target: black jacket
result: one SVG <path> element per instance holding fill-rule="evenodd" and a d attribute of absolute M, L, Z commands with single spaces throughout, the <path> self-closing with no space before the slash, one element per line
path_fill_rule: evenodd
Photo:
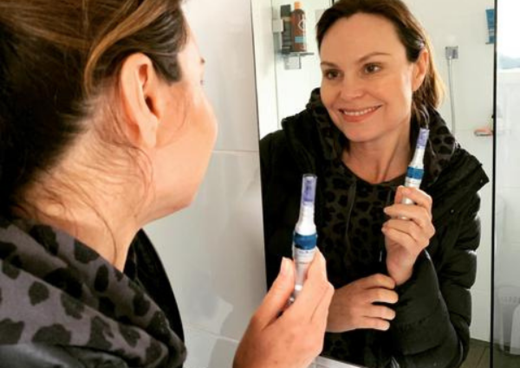
<path fill-rule="evenodd" d="M 480 200 L 477 191 L 489 181 L 478 161 L 459 146 L 435 111 L 431 111 L 430 134 L 425 160 L 425 176 L 422 187 L 433 199 L 433 222 L 436 232 L 427 249 L 417 260 L 412 278 L 398 289 L 399 301 L 395 307 L 397 315 L 388 332 L 358 330 L 342 334 L 346 342 L 356 348 L 357 353 L 345 360 L 370 367 L 433 367 L 442 368 L 459 366 L 466 357 L 469 347 L 469 327 L 471 319 L 471 297 L 469 289 L 474 284 L 476 273 L 476 251 L 480 240 L 480 226 L 478 215 Z M 301 179 L 303 173 L 315 173 L 318 177 L 315 218 L 318 231 L 318 245 L 327 259 L 328 255 L 323 249 L 329 235 L 322 233 L 326 223 L 323 207 L 327 200 L 323 187 L 323 174 L 333 158 L 335 148 L 341 147 L 343 136 L 330 120 L 319 99 L 319 91 L 315 91 L 306 110 L 281 122 L 284 128 L 263 138 L 260 145 L 267 275 L 269 286 L 273 281 L 279 269 L 281 257 L 291 257 L 292 234 L 299 215 Z M 335 355 L 331 340 L 332 334 L 326 335 L 324 355 L 344 359 Z M 342 287 L 346 281 L 328 275 L 335 287 Z M 412 131 L 411 145 L 415 143 L 417 133 Z M 355 346 L 362 340 L 365 346 Z M 328 263 L 338 260 L 328 259 Z"/>
<path fill-rule="evenodd" d="M 176 368 L 181 367 L 186 355 L 181 320 L 173 293 L 164 269 L 156 252 L 145 233 L 141 230 L 131 244 L 123 275 L 96 253 L 64 233 L 57 232 L 46 226 L 18 226 L 0 218 L 0 264 L 3 271 L 0 276 L 0 368 L 74 368 L 105 367 L 116 368 L 139 367 Z M 5 309 L 7 305 L 19 305 L 18 310 Z M 27 294 L 31 300 L 27 304 Z"/>

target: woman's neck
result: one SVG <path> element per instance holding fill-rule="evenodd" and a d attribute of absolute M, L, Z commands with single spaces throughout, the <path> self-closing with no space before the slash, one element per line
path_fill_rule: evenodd
<path fill-rule="evenodd" d="M 25 193 L 24 198 L 26 204 L 18 215 L 61 230 L 77 239 L 97 252 L 118 269 L 123 270 L 130 245 L 135 235 L 145 223 L 143 207 L 144 203 L 139 202 L 140 195 L 135 195 L 142 190 L 134 181 L 124 177 L 116 181 L 115 176 L 106 178 L 108 174 L 99 172 L 94 165 L 80 165 L 77 160 L 74 164 L 65 165 L 61 166 L 75 169 L 67 171 L 59 170 L 47 175 L 36 185 Z"/>
<path fill-rule="evenodd" d="M 89 205 L 72 205 L 64 203 L 63 205 L 40 205 L 35 220 L 39 222 L 61 230 L 72 236 L 98 253 L 118 269 L 122 271 L 124 267 L 131 242 L 140 227 L 131 219 L 125 218 L 112 213 L 112 209 L 108 209 L 108 204 L 103 208 L 97 205 L 87 206 Z"/>
<path fill-rule="evenodd" d="M 349 142 L 349 148 L 344 149 L 342 155 L 342 161 L 352 172 L 362 179 L 372 184 L 376 184 L 389 181 L 405 173 L 410 160 L 412 153 L 409 142 L 409 130 L 408 132 L 383 140 L 375 142 Z"/>

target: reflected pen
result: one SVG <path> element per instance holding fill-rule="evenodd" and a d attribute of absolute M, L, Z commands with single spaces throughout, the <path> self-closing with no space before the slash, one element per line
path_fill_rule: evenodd
<path fill-rule="evenodd" d="M 424 165 L 423 163 L 426 146 L 428 140 L 429 134 L 429 130 L 421 127 L 418 137 L 416 147 L 413 158 L 408 167 L 404 185 L 405 187 L 416 188 L 420 188 L 420 187 L 424 173 Z M 403 204 L 415 204 L 412 200 L 406 197 L 404 197 L 401 202 Z"/>
<path fill-rule="evenodd" d="M 424 156 L 429 135 L 429 130 L 425 128 L 420 128 L 415 151 L 412 160 L 408 166 L 404 186 L 410 188 L 420 188 L 420 187 L 424 173 Z M 385 269 L 386 258 L 385 255 L 385 247 L 382 247 L 380 254 L 379 261 L 383 269 Z M 415 204 L 410 198 L 404 197 L 400 203 L 408 205 Z M 399 216 L 399 219 L 407 220 L 407 218 L 403 216 Z"/>

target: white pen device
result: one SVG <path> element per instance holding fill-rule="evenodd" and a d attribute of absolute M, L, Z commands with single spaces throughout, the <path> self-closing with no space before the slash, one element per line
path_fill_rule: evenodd
<path fill-rule="evenodd" d="M 293 239 L 293 257 L 296 268 L 296 276 L 294 292 L 290 300 L 291 303 L 297 298 L 302 289 L 307 273 L 309 266 L 313 259 L 316 252 L 317 237 L 316 228 L 314 221 L 314 208 L 317 177 L 311 174 L 304 174 L 302 181 L 302 188 L 300 212 L 298 221 L 295 227 Z"/>
<path fill-rule="evenodd" d="M 423 163 L 426 146 L 428 139 L 429 133 L 428 129 L 420 128 L 419 135 L 417 141 L 416 147 L 413 158 L 408 167 L 404 187 L 420 188 L 420 187 L 424 172 L 424 165 Z M 404 197 L 401 203 L 404 204 L 415 204 L 411 199 Z"/>

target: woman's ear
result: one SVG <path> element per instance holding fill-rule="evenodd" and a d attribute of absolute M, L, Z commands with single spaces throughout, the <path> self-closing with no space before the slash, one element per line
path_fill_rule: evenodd
<path fill-rule="evenodd" d="M 157 135 L 161 118 L 164 112 L 164 106 L 165 92 L 160 79 L 157 74 L 150 58 L 140 52 L 129 56 L 123 63 L 119 78 L 120 92 L 125 118 L 123 122 L 124 128 L 132 144 L 138 147 L 146 148 L 150 148 L 155 146 L 157 142 Z"/>
<path fill-rule="evenodd" d="M 418 59 L 414 64 L 413 77 L 412 84 L 413 92 L 417 91 L 421 86 L 427 74 L 429 67 L 429 53 L 427 49 L 423 49 L 420 54 Z"/>

